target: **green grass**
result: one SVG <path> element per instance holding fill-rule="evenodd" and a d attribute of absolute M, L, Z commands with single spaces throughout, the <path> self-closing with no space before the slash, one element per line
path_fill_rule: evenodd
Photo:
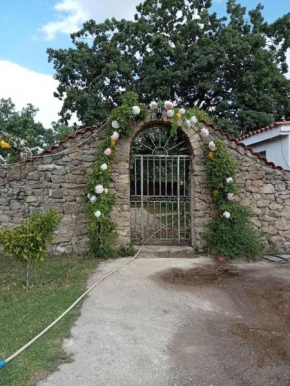
<path fill-rule="evenodd" d="M 0 256 L 0 360 L 7 358 L 46 327 L 80 296 L 85 289 L 88 275 L 96 265 L 96 260 L 82 260 L 75 258 L 68 259 L 52 257 L 48 257 L 44 262 L 37 264 L 36 268 L 34 285 L 28 291 L 22 284 L 17 263 L 11 258 Z M 5 367 L 0 370 L 0 386 L 32 386 L 42 377 L 55 370 L 59 364 L 70 360 L 61 349 L 63 339 L 68 336 L 71 327 L 79 314 L 79 304 L 55 326 L 34 344 Z M 59 276 L 63 271 L 64 275 L 53 281 L 51 280 Z M 64 271 L 72 267 L 68 272 Z"/>

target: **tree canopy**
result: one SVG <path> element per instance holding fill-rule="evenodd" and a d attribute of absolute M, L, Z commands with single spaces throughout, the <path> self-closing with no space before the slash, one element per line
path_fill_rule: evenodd
<path fill-rule="evenodd" d="M 123 92 L 129 90 L 137 92 L 141 101 L 147 103 L 155 98 L 176 100 L 185 106 L 201 108 L 214 117 L 219 126 L 234 135 L 262 127 L 274 121 L 290 117 L 290 81 L 285 76 L 288 70 L 286 59 L 286 52 L 290 45 L 290 13 L 270 24 L 263 19 L 261 4 L 249 12 L 234 0 L 227 0 L 227 17 L 220 18 L 211 9 L 211 0 L 146 0 L 138 6 L 134 20 L 118 20 L 114 18 L 98 24 L 92 20 L 86 22 L 81 30 L 71 35 L 74 47 L 66 49 L 48 49 L 49 61 L 52 61 L 56 72 L 55 77 L 60 83 L 55 96 L 64 101 L 61 113 L 63 120 L 67 121 L 74 111 L 83 124 L 92 124 L 107 117 L 112 108 L 120 103 Z"/>
<path fill-rule="evenodd" d="M 39 110 L 31 104 L 29 104 L 20 111 L 16 111 L 15 105 L 10 98 L 6 99 L 2 98 L 0 101 L 0 131 L 24 140 L 29 148 L 40 147 L 46 147 L 59 141 L 71 133 L 73 129 L 58 122 L 52 122 L 52 128 L 46 129 L 41 123 L 36 121 L 36 115 Z"/>

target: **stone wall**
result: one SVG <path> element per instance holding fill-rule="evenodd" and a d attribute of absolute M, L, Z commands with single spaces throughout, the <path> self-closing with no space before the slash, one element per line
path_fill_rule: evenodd
<path fill-rule="evenodd" d="M 37 211 L 42 211 L 49 207 L 55 208 L 62 216 L 62 221 L 55 238 L 53 249 L 55 253 L 79 254 L 87 249 L 87 221 L 84 211 L 84 202 L 85 184 L 87 177 L 91 174 L 97 143 L 105 132 L 98 132 L 96 127 L 92 127 L 70 136 L 67 141 L 46 151 L 43 157 L 36 158 L 29 160 L 25 164 L 0 166 L 0 225 L 6 228 L 11 228 L 22 223 L 26 217 Z"/>
<path fill-rule="evenodd" d="M 94 126 L 77 133 L 46 152 L 44 157 L 36 158 L 22 165 L 0 166 L 0 226 L 13 227 L 22 223 L 23 219 L 36 211 L 43 210 L 48 207 L 53 207 L 64 216 L 52 248 L 55 253 L 79 254 L 87 252 L 87 222 L 84 212 L 85 183 L 92 170 L 96 149 L 105 134 L 104 130 L 98 132 L 98 127 Z M 275 245 L 282 251 L 290 248 L 290 173 L 276 168 L 272 163 L 267 164 L 256 155 L 221 132 L 209 126 L 210 133 L 213 140 L 218 138 L 224 141 L 230 153 L 238 162 L 239 167 L 236 181 L 239 188 L 239 197 L 244 204 L 250 206 L 254 212 L 253 223 L 264 235 L 265 246 Z M 120 140 L 116 148 L 116 158 L 112 169 L 110 191 L 116 195 L 116 203 L 112 215 L 113 220 L 117 222 L 117 244 L 130 244 L 130 185 L 129 166 L 131 141 L 139 131 L 157 125 L 170 125 L 165 116 L 162 121 L 157 121 L 153 114 L 148 114 L 146 120 L 134 126 L 130 138 Z M 198 130 L 182 128 L 188 138 L 192 152 L 191 201 L 191 245 L 200 250 L 202 243 L 201 236 L 205 224 L 213 215 L 215 208 L 211 201 L 206 184 L 206 173 L 203 143 Z"/>

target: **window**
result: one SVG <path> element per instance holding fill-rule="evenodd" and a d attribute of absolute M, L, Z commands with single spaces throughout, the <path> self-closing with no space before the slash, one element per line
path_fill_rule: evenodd
<path fill-rule="evenodd" d="M 262 157 L 266 158 L 266 150 L 264 151 L 258 152 L 258 155 L 259 153 Z"/>

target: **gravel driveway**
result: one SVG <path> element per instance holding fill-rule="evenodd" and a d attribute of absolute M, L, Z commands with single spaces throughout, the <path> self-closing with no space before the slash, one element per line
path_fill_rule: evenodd
<path fill-rule="evenodd" d="M 64 344 L 65 351 L 72 355 L 73 362 L 61 365 L 59 370 L 37 385 L 42 386 L 146 386 L 246 386 L 290 385 L 290 271 L 288 266 L 279 267 L 265 263 L 245 264 L 218 266 L 210 258 L 202 257 L 195 259 L 161 258 L 137 259 L 94 289 L 83 303 L 81 315 L 72 330 L 71 337 Z M 102 263 L 90 280 L 90 285 L 116 267 L 124 263 L 127 258 Z"/>

